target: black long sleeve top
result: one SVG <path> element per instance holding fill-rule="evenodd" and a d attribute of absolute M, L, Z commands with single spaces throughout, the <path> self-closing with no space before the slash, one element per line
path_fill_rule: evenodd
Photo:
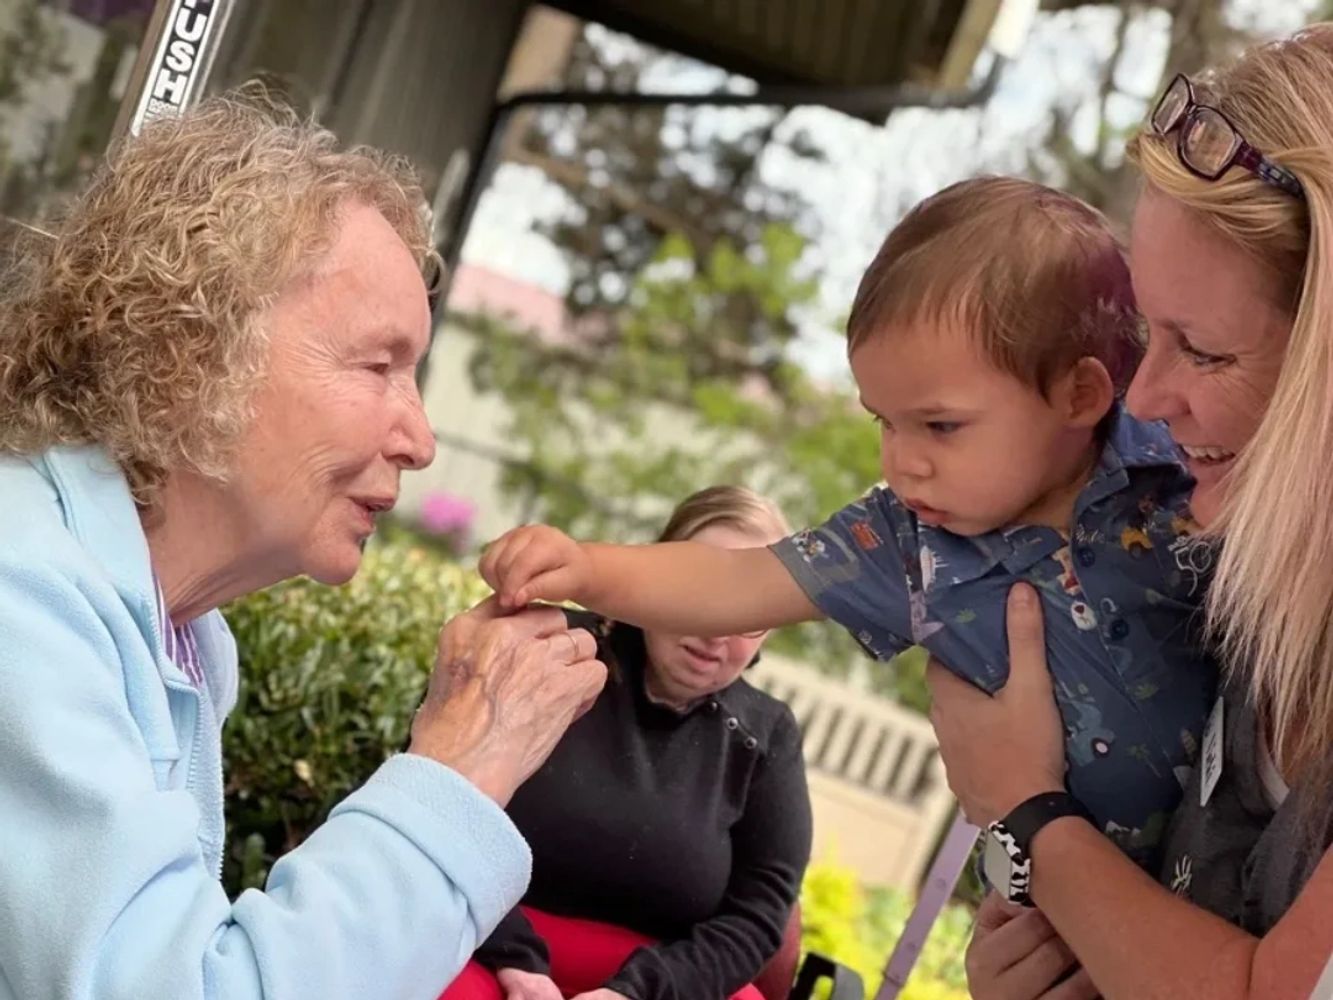
<path fill-rule="evenodd" d="M 682 712 L 648 700 L 645 686 L 646 655 L 642 631 L 620 624 L 604 627 L 603 653 L 614 661 L 613 675 L 591 709 L 571 727 L 549 759 L 513 797 L 508 813 L 533 849 L 533 879 L 523 903 L 544 911 L 620 925 L 657 939 L 659 944 L 637 949 L 606 986 L 634 1000 L 722 1000 L 753 979 L 778 949 L 810 853 L 811 817 L 798 725 L 787 705 L 741 680 Z M 516 907 L 475 954 L 487 967 L 549 972 L 547 946 Z"/>

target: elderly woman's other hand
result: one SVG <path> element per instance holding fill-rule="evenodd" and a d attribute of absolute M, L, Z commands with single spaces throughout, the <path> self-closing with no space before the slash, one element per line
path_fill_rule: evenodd
<path fill-rule="evenodd" d="M 583 993 L 577 996 L 572 1000 L 630 1000 L 625 995 L 607 988 L 600 988 L 592 991 Z"/>
<path fill-rule="evenodd" d="M 496 970 L 496 979 L 504 992 L 504 1000 L 563 1000 L 563 994 L 549 976 L 519 969 L 508 968 Z"/>
<path fill-rule="evenodd" d="M 505 616 L 493 596 L 447 623 L 440 634 L 436 666 L 425 699 L 413 723 L 409 751 L 436 759 L 463 775 L 502 806 L 547 757 L 570 724 L 592 703 L 606 680 L 606 667 L 596 659 L 595 640 L 585 629 L 568 630 L 563 612 L 546 607 Z"/>
<path fill-rule="evenodd" d="M 1077 959 L 1040 911 L 1011 904 L 992 891 L 978 910 L 973 938 L 967 950 L 965 964 L 970 995 L 977 1000 L 1096 1000 L 1098 993 L 1086 971 L 1077 967 Z M 1070 969 L 1077 969 L 1068 979 L 1058 982 Z"/>
<path fill-rule="evenodd" d="M 946 667 L 932 659 L 926 677 L 932 700 L 931 717 L 950 785 L 969 821 L 981 826 L 1002 818 L 1025 800 L 1040 793 L 1064 789 L 1064 754 L 1063 731 L 1046 662 L 1042 613 L 1036 592 L 1028 584 L 1019 584 L 1010 589 L 1007 610 L 1010 668 L 1007 684 L 992 697 L 952 674 Z"/>

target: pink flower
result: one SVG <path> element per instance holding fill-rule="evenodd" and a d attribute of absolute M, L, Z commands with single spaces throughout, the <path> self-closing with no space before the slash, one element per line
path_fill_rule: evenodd
<path fill-rule="evenodd" d="M 422 500 L 420 514 L 420 522 L 423 529 L 432 534 L 466 536 L 470 530 L 476 515 L 476 506 L 470 499 L 445 492 L 438 491 L 427 494 Z"/>

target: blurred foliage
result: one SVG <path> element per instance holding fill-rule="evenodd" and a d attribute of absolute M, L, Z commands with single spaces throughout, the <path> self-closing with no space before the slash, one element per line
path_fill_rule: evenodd
<path fill-rule="evenodd" d="M 366 552 L 361 570 L 351 583 L 337 589 L 298 579 L 246 597 L 225 609 L 240 650 L 241 679 L 238 706 L 223 731 L 229 835 L 224 878 L 230 891 L 263 884 L 272 860 L 302 841 L 339 801 L 365 781 L 387 756 L 406 747 L 409 725 L 433 667 L 438 633 L 444 621 L 480 600 L 488 590 L 475 574 L 401 538 L 375 544 Z"/>
<path fill-rule="evenodd" d="M 89 36 L 78 15 L 68 12 L 69 4 L 40 0 L 0 0 L 0 213 L 41 223 L 80 188 L 104 152 L 119 108 L 124 67 L 140 44 L 150 3 L 143 0 L 114 17 L 98 19 L 97 51 L 90 59 L 76 58 L 72 40 L 79 38 L 78 50 L 88 57 Z"/>
<path fill-rule="evenodd" d="M 42 82 L 46 77 L 68 71 L 63 57 L 65 44 L 64 35 L 53 18 L 44 13 L 38 0 L 10 0 L 4 19 L 5 26 L 0 32 L 0 104 L 13 104 L 22 99 L 26 90 Z"/>
<path fill-rule="evenodd" d="M 1169 24 L 1159 84 L 1177 72 L 1196 73 L 1205 66 L 1221 65 L 1254 39 L 1235 24 L 1232 0 L 1123 0 L 1095 3 L 1084 0 L 1042 0 L 1043 9 L 1070 18 L 1071 31 L 1077 31 L 1077 16 L 1085 10 L 1112 10 L 1116 19 L 1107 49 L 1086 70 L 1095 81 L 1094 94 L 1070 87 L 1057 94 L 1030 138 L 1025 171 L 1035 179 L 1060 187 L 1095 205 L 1124 226 L 1129 220 L 1140 182 L 1138 172 L 1123 157 L 1124 142 L 1139 128 L 1138 120 L 1124 127 L 1113 124 L 1112 105 L 1127 100 L 1138 102 L 1155 100 L 1158 84 L 1143 93 L 1136 68 L 1144 53 L 1135 47 L 1135 27 L 1166 15 Z M 1086 132 L 1082 127 L 1090 118 L 1094 125 L 1091 142 L 1081 141 Z"/>
<path fill-rule="evenodd" d="M 740 251 L 727 240 L 718 241 L 700 266 L 680 235 L 668 236 L 647 268 L 636 277 L 627 303 L 608 319 L 619 333 L 614 340 L 549 344 L 495 316 L 455 316 L 485 347 L 473 353 L 471 375 L 478 389 L 502 394 L 510 408 L 510 436 L 527 460 L 509 464 L 504 483 L 543 519 L 578 534 L 650 533 L 680 498 L 712 482 L 745 482 L 771 495 L 797 523 L 825 516 L 864 491 L 878 479 L 878 431 L 846 392 L 820 390 L 786 354 L 795 329 L 773 330 L 791 325 L 785 314 L 813 300 L 815 285 L 797 274 L 804 242 L 789 226 L 766 227 L 759 243 Z M 732 313 L 737 299 L 745 299 L 768 319 L 757 330 L 747 308 L 739 318 Z"/>
<path fill-rule="evenodd" d="M 661 241 L 673 232 L 681 235 L 701 266 L 721 239 L 741 248 L 758 244 L 770 222 L 790 223 L 808 232 L 815 222 L 799 193 L 777 189 L 764 181 L 763 160 L 778 145 L 791 157 L 817 159 L 821 154 L 803 131 L 789 126 L 787 112 L 762 106 L 710 112 L 708 128 L 695 108 L 610 104 L 552 109 L 521 116 L 522 125 L 505 152 L 512 161 L 538 166 L 571 197 L 558 216 L 540 227 L 563 252 L 570 271 L 569 306 L 578 315 L 604 315 L 625 305 L 632 281 L 658 253 Z M 649 92 L 687 65 L 692 87 L 705 91 L 731 88 L 731 80 L 724 72 L 589 24 L 575 41 L 560 84 L 567 89 L 617 93 Z M 760 303 L 739 296 L 730 304 L 734 314 L 763 312 Z"/>
<path fill-rule="evenodd" d="M 867 997 L 873 996 L 880 986 L 884 964 L 901 935 L 913 901 L 902 891 L 862 887 L 853 871 L 832 860 L 813 861 L 806 873 L 801 893 L 803 951 L 817 952 L 853 969 L 864 979 Z M 899 996 L 901 1000 L 968 1000 L 963 960 L 974 917 L 968 906 L 948 905 L 932 928 L 912 974 Z"/>
<path fill-rule="evenodd" d="M 68 68 L 64 60 L 65 38 L 57 23 L 37 0 L 13 0 L 0 19 L 0 112 L 22 105 L 28 92 L 53 76 L 66 72 Z M 10 145 L 5 129 L 0 131 L 0 207 L 10 200 L 4 191 L 24 179 L 10 159 Z"/>

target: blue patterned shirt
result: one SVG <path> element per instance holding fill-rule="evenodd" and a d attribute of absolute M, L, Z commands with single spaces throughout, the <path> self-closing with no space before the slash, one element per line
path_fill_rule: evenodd
<path fill-rule="evenodd" d="M 809 597 L 827 616 L 849 630 L 870 654 L 883 660 L 913 645 L 922 645 L 957 674 L 991 693 L 1003 686 L 1008 673 L 1005 613 L 1007 590 L 1020 579 L 1035 585 L 1042 598 L 1050 668 L 1066 735 L 1069 790 L 1089 809 L 1103 831 L 1140 864 L 1152 865 L 1166 825 L 1192 769 L 1217 682 L 1216 666 L 1204 653 L 1196 625 L 1216 552 L 1187 512 L 1193 481 L 1178 463 L 1176 448 L 1163 427 L 1137 421 L 1117 407 L 1094 475 L 1077 499 L 1070 532 L 1026 524 L 968 538 L 923 523 L 890 492 L 879 488 L 832 516 L 825 524 L 778 542 L 773 549 Z"/>

